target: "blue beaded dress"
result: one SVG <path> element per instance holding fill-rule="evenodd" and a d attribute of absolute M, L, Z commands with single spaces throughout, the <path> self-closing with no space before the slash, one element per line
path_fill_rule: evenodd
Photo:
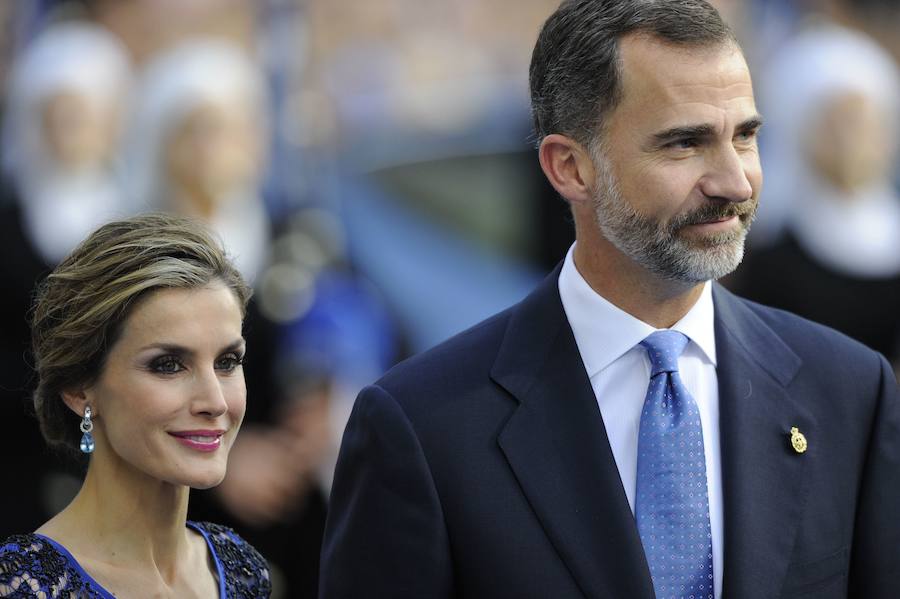
<path fill-rule="evenodd" d="M 66 549 L 50 538 L 37 534 L 10 536 L 0 547 L 0 598 L 22 599 L 38 597 L 50 599 L 115 599 L 113 595 L 92 578 Z M 214 560 L 217 573 L 220 599 L 253 599 L 270 597 L 271 588 L 268 566 L 260 554 L 229 527 L 208 523 L 187 522 L 188 526 L 203 536 Z"/>

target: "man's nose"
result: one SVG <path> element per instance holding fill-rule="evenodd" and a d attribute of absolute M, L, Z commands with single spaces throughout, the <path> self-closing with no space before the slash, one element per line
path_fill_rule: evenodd
<path fill-rule="evenodd" d="M 735 203 L 746 201 L 752 198 L 754 190 L 750 180 L 749 172 L 754 168 L 759 169 L 758 158 L 754 155 L 742 154 L 731 146 L 716 153 L 710 157 L 707 172 L 701 180 L 700 184 L 701 190 L 707 197 Z"/>

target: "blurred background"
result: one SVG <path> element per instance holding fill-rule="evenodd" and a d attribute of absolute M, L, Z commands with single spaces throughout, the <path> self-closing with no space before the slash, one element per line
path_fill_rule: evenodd
<path fill-rule="evenodd" d="M 28 412 L 30 383 L 27 316 L 33 286 L 90 231 L 105 220 L 148 210 L 166 210 L 201 217 L 217 230 L 256 292 L 246 322 L 248 414 L 222 486 L 193 496 L 191 517 L 229 524 L 259 548 L 273 566 L 275 597 L 314 597 L 325 506 L 340 437 L 357 391 L 400 359 L 418 352 L 520 299 L 561 260 L 574 235 L 566 207 L 543 179 L 533 147 L 527 81 L 530 53 L 540 25 L 558 4 L 554 0 L 84 0 L 22 0 L 0 3 L 0 262 L 4 282 L 0 302 L 0 417 L 6 439 L 6 483 L 0 495 L 0 537 L 33 529 L 66 504 L 79 486 L 77 470 L 48 454 Z M 767 182 L 746 261 L 725 283 L 748 297 L 800 313 L 845 331 L 898 361 L 900 350 L 900 213 L 898 156 L 900 7 L 894 0 L 720 0 L 716 2 L 741 39 L 755 78 L 758 105 L 767 122 L 760 143 Z"/>

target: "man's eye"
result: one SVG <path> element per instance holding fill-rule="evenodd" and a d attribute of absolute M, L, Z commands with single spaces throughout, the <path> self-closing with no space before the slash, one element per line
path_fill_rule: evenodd
<path fill-rule="evenodd" d="M 184 369 L 183 364 L 178 359 L 173 356 L 164 356 L 154 360 L 151 365 L 151 367 L 154 371 L 162 373 L 176 373 Z"/>
<path fill-rule="evenodd" d="M 671 142 L 666 146 L 677 149 L 691 149 L 696 147 L 699 145 L 697 140 L 694 138 L 685 138 L 681 139 L 678 139 Z"/>
<path fill-rule="evenodd" d="M 737 134 L 736 138 L 740 141 L 751 141 L 756 138 L 757 134 L 757 130 L 753 129 L 755 130 L 750 130 L 741 132 Z"/>

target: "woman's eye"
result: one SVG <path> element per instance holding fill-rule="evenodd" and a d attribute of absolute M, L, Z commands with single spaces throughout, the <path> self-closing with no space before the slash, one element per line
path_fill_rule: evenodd
<path fill-rule="evenodd" d="M 215 366 L 217 369 L 229 372 L 234 370 L 239 366 L 243 364 L 243 356 L 239 356 L 235 354 L 228 354 L 218 359 Z"/>
<path fill-rule="evenodd" d="M 183 364 L 176 358 L 172 356 L 164 356 L 154 360 L 151 366 L 154 371 L 167 374 L 176 373 L 184 369 Z"/>

